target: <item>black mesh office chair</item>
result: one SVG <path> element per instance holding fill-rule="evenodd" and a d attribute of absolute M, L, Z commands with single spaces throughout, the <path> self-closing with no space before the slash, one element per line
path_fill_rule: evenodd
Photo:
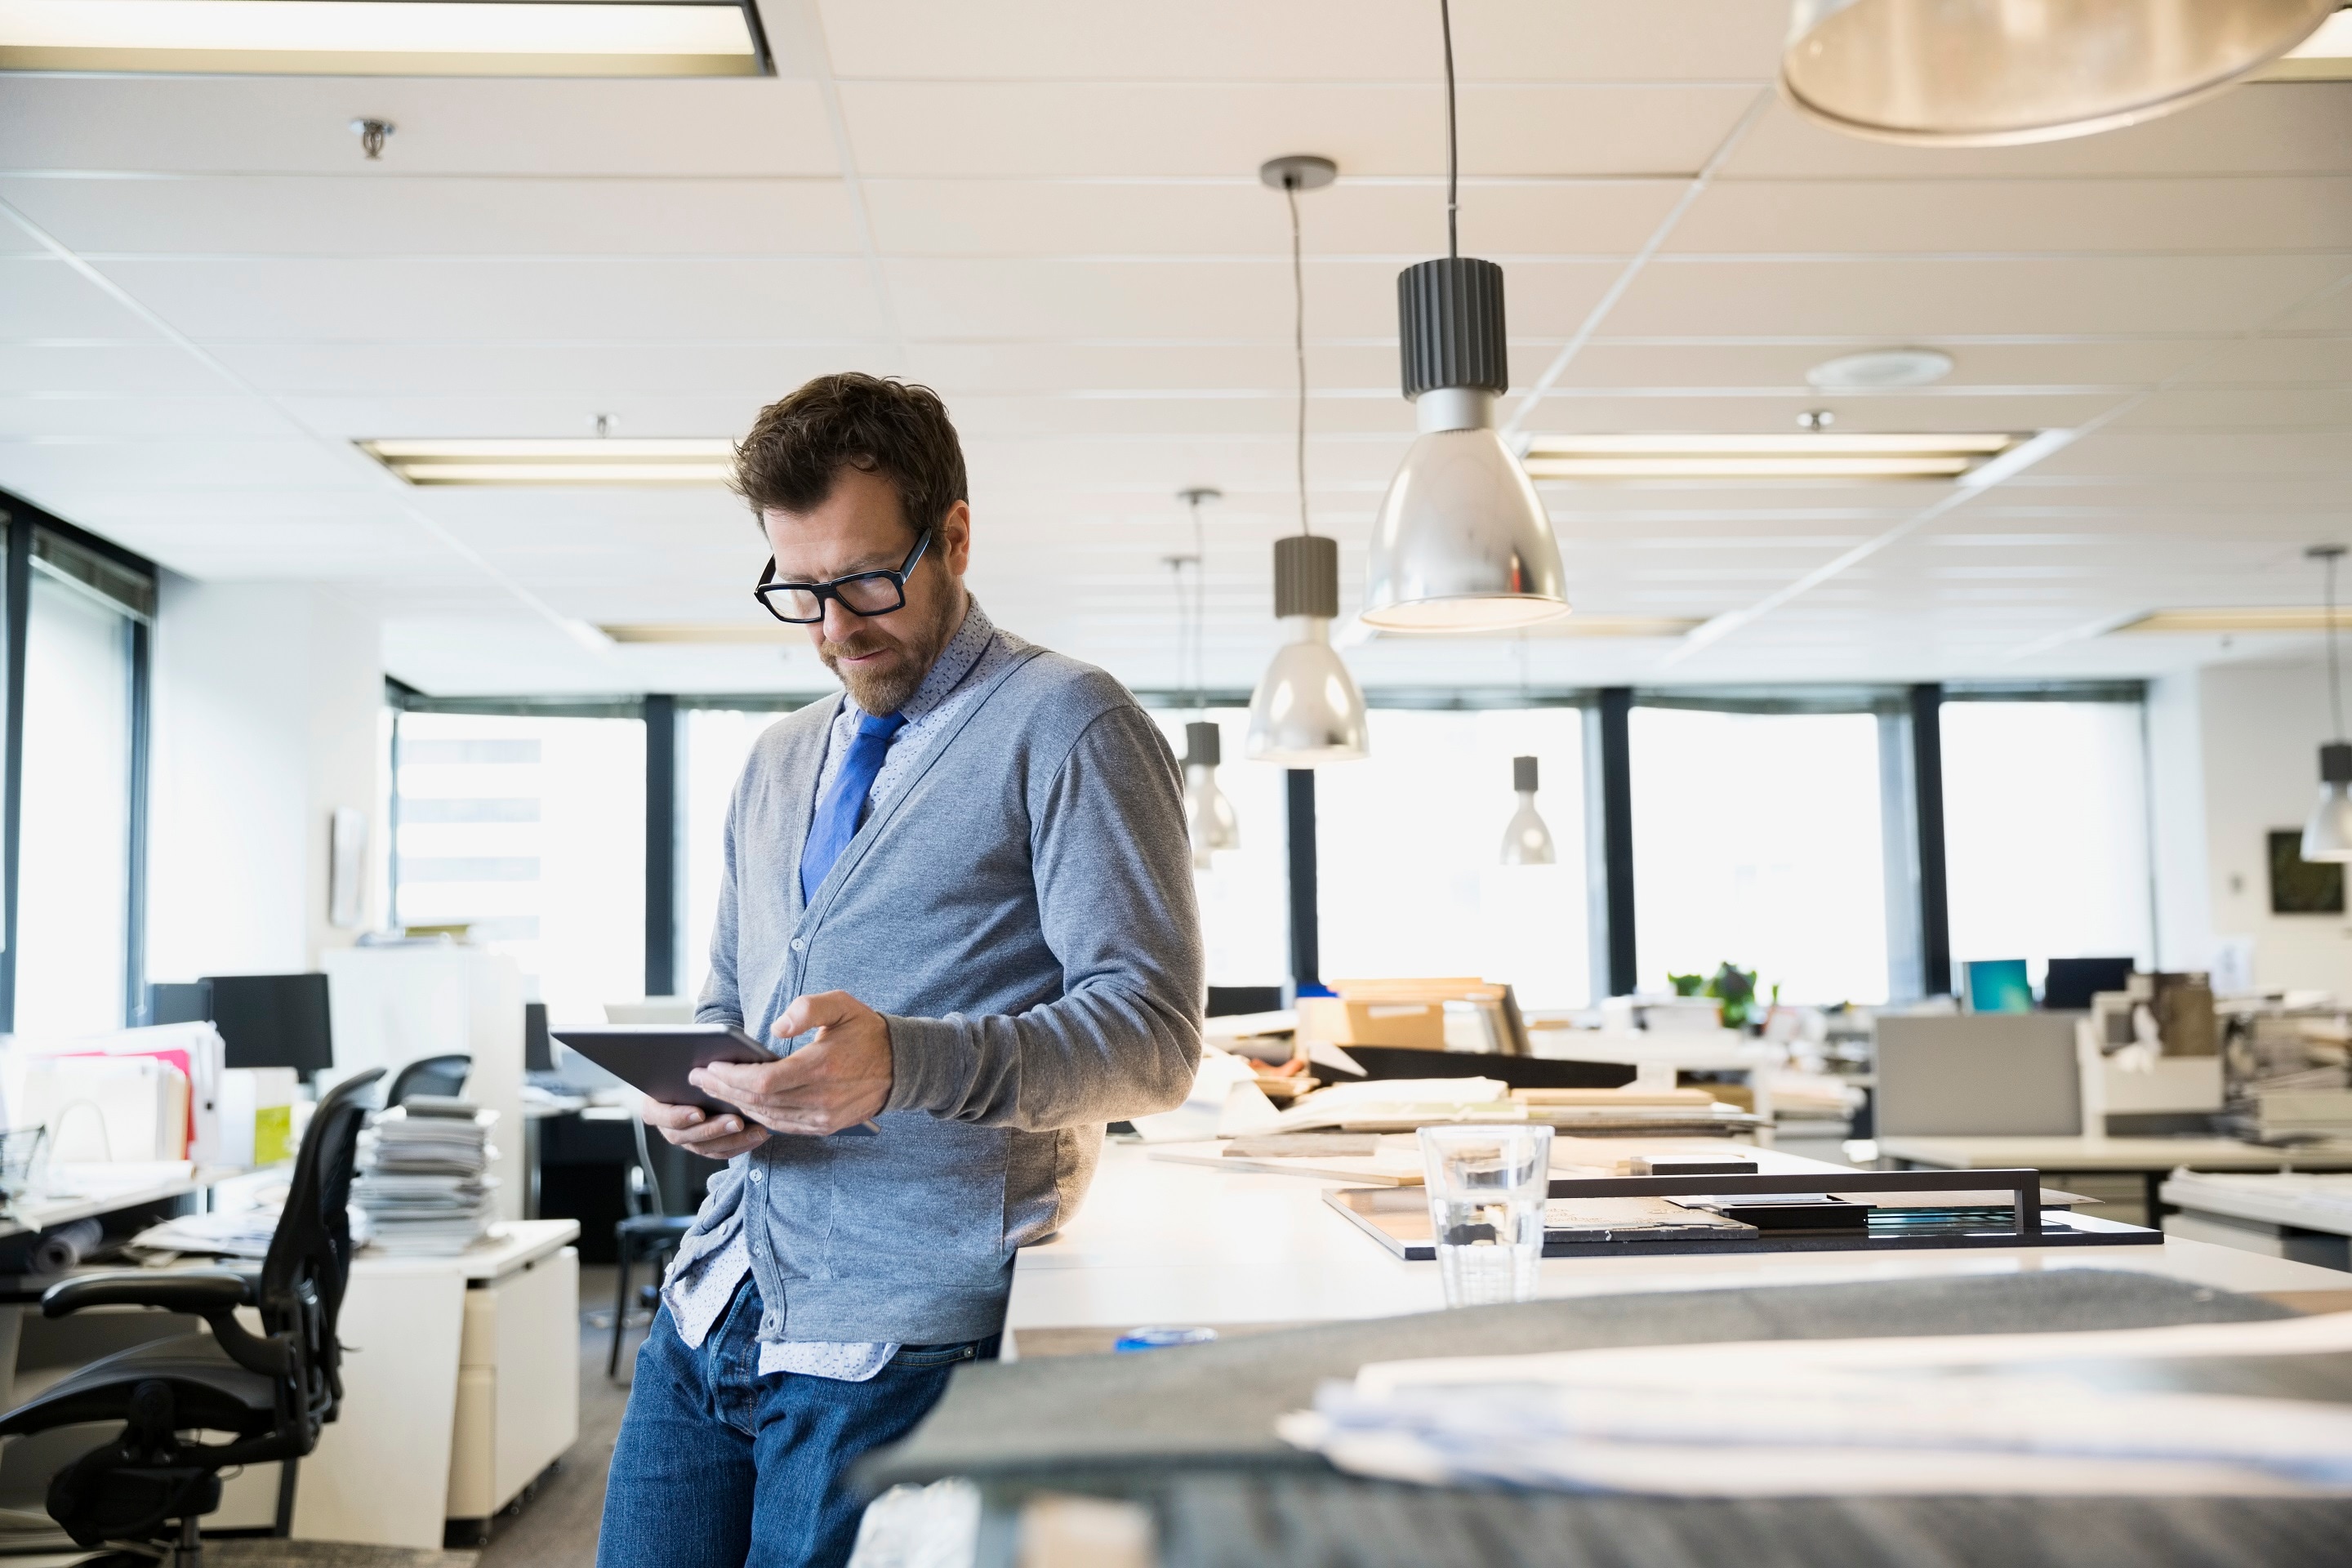
<path fill-rule="evenodd" d="M 468 1054 L 453 1054 L 420 1058 L 400 1068 L 384 1095 L 383 1104 L 387 1109 L 404 1104 L 409 1098 L 419 1095 L 450 1097 L 461 1096 L 470 1074 L 473 1060 Z"/>
<path fill-rule="evenodd" d="M 651 1281 L 642 1289 L 649 1296 L 656 1295 L 667 1266 L 695 1222 L 694 1214 L 669 1214 L 642 1119 L 634 1127 L 639 1161 L 627 1173 L 623 1197 L 628 1214 L 615 1225 L 617 1275 L 612 1338 L 608 1351 L 607 1378 L 617 1377 L 617 1365 L 633 1301 L 635 1271 L 638 1265 L 651 1263 Z"/>
<path fill-rule="evenodd" d="M 314 1449 L 323 1425 L 336 1418 L 341 1392 L 337 1322 L 352 1252 L 347 1208 L 358 1137 L 380 1069 L 342 1081 L 320 1104 L 302 1142 L 284 1210 L 257 1278 L 223 1269 L 90 1274 L 63 1281 L 43 1295 L 42 1310 L 52 1319 L 98 1306 L 141 1306 L 204 1317 L 210 1329 L 124 1350 L 82 1368 L 36 1399 L 0 1417 L 0 1436 L 26 1434 L 74 1424 L 122 1421 L 121 1436 L 63 1467 L 48 1484 L 47 1511 L 79 1544 L 116 1549 L 107 1563 L 162 1563 L 172 1568 L 201 1568 L 200 1518 L 220 1505 L 222 1469 L 278 1460 L 288 1468 L 280 1493 L 279 1534 L 290 1528 L 293 1465 Z M 240 1306 L 258 1309 L 263 1332 L 255 1336 L 236 1317 Z M 207 1433 L 227 1434 L 226 1444 L 199 1441 Z"/>

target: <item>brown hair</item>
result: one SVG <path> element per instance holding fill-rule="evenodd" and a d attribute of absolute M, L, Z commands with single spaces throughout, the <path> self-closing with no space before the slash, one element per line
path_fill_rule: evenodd
<path fill-rule="evenodd" d="M 805 513 L 824 502 L 844 467 L 877 474 L 893 485 L 908 524 L 919 533 L 936 529 L 955 503 L 968 499 L 966 468 L 958 436 L 939 395 L 926 386 L 851 372 L 819 376 L 761 410 L 750 433 L 736 447 L 733 486 L 757 515 L 769 509 Z"/>

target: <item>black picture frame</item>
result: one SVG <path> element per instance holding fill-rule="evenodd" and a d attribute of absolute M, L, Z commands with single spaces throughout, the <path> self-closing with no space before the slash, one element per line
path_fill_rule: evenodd
<path fill-rule="evenodd" d="M 2267 833 L 2271 911 L 2274 914 L 2342 915 L 2346 910 L 2344 864 L 2331 861 L 2313 862 L 2302 858 L 2300 829 L 2279 829 Z"/>

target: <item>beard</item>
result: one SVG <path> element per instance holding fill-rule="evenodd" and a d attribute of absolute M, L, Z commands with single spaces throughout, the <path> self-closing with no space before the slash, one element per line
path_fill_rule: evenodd
<path fill-rule="evenodd" d="M 892 637 L 867 626 L 841 642 L 824 640 L 817 647 L 818 657 L 866 713 L 876 715 L 896 712 L 914 695 L 961 619 L 961 595 L 944 594 L 931 620 L 908 631 L 904 637 Z M 845 666 L 842 658 L 878 653 L 884 656 L 861 665 Z"/>

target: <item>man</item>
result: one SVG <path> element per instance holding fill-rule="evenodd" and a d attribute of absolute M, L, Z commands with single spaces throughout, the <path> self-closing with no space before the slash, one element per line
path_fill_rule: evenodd
<path fill-rule="evenodd" d="M 693 1081 L 741 1115 L 648 1103 L 644 1117 L 673 1143 L 726 1161 L 665 1284 L 612 1462 L 598 1561 L 602 1568 L 772 1568 L 846 1561 L 861 1508 L 844 1474 L 857 1455 L 905 1435 L 937 1400 L 955 1365 L 996 1354 L 1014 1249 L 1059 1227 L 1086 1193 L 1107 1122 L 1180 1104 L 1198 1062 L 1202 960 L 1177 765 L 1157 727 L 1112 678 L 997 630 L 963 587 L 971 539 L 963 458 L 943 405 L 929 389 L 855 374 L 822 376 L 764 411 L 737 453 L 737 485 L 759 517 L 773 557 L 757 592 L 772 615 L 802 625 L 847 696 L 799 710 L 761 736 L 732 797 L 710 974 L 697 1016 L 774 1038 L 782 1061 L 702 1069 Z"/>

